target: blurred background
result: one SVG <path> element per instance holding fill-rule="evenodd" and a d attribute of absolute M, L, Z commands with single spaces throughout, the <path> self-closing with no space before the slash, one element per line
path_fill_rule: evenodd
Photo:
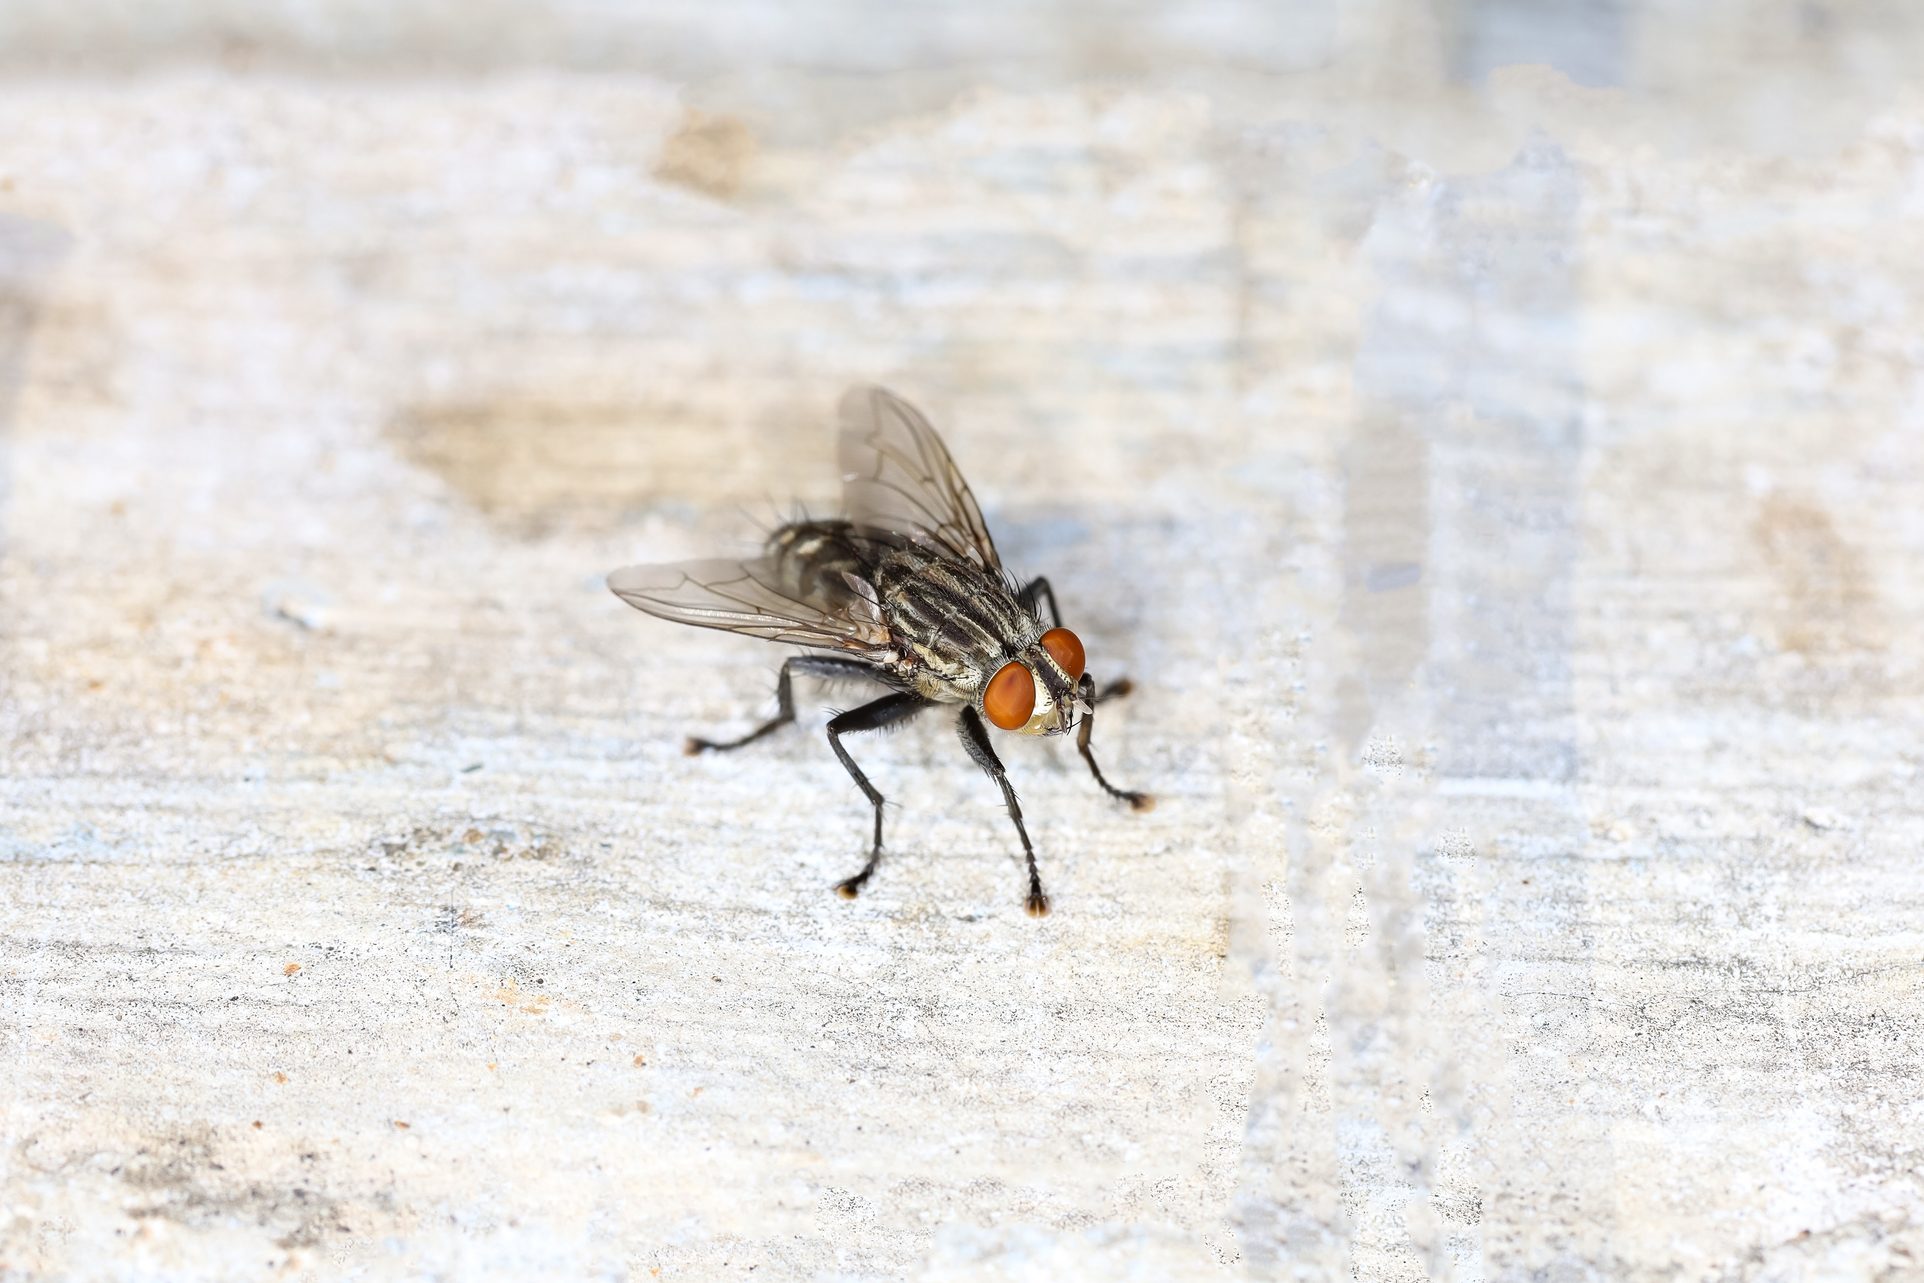
<path fill-rule="evenodd" d="M 0 21 L 0 1274 L 30 1279 L 231 1277 L 1740 1279 L 1905 1277 L 1924 1256 L 1920 566 L 1924 566 L 1923 13 L 1877 1 L 1089 5 L 7 3 Z M 1096 733 L 1109 776 L 1162 799 L 1146 817 L 1107 804 L 1066 745 L 1005 744 L 1057 911 L 1034 923 L 1001 802 L 937 717 L 855 749 L 891 802 L 889 860 L 854 905 L 829 890 L 860 864 L 868 812 L 821 740 L 822 706 L 859 699 L 808 687 L 802 726 L 728 759 L 681 757 L 684 734 L 741 731 L 768 712 L 778 650 L 629 612 L 601 584 L 618 564 L 745 551 L 792 500 L 832 510 L 834 399 L 871 379 L 897 386 L 937 419 L 1016 571 L 1048 574 L 1098 673 L 1137 679 Z"/>

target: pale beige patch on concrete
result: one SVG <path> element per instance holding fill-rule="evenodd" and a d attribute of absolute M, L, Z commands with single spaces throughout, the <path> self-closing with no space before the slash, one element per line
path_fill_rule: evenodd
<path fill-rule="evenodd" d="M 394 76 L 393 48 L 217 5 L 153 40 L 186 57 L 225 22 L 253 70 L 0 84 L 0 206 L 68 247 L 3 285 L 0 532 L 0 1258 L 22 1275 L 790 1278 L 1376 1278 L 1902 1276 L 1919 1242 L 1919 732 L 1924 683 L 1913 200 L 1924 114 L 1845 19 L 1794 42 L 1798 6 L 1771 8 L 1757 66 L 1739 19 L 1621 15 L 1620 88 L 1579 87 L 1549 66 L 1455 78 L 1513 9 L 1321 18 L 1252 7 L 1076 38 L 1078 19 L 1006 12 L 930 34 L 905 19 L 864 32 L 875 65 L 784 71 L 732 38 L 724 10 L 686 17 L 718 43 L 669 47 L 642 19 L 564 7 L 492 28 L 450 8 L 395 21 L 483 77 Z M 847 381 L 888 376 L 935 410 L 1015 569 L 1049 574 L 1098 671 L 1139 681 L 1097 724 L 1106 769 L 1162 800 L 1148 816 L 1109 806 L 1061 744 L 1007 747 L 1058 911 L 1031 923 L 1002 803 L 938 720 L 855 745 L 890 800 L 888 860 L 861 900 L 837 901 L 868 818 L 822 738 L 823 689 L 802 690 L 803 724 L 738 758 L 683 758 L 683 734 L 745 729 L 767 711 L 778 654 L 744 640 L 651 624 L 605 593 L 612 566 L 753 547 L 768 503 L 833 500 L 831 406 Z M 136 58 L 63 10 L 34 9 L 3 49 Z M 991 68 L 968 51 L 1041 23 L 1022 64 Z M 316 48 L 380 77 L 279 74 Z M 1769 141 L 1810 115 L 1843 151 Z M 1671 74 L 1686 53 L 1742 75 L 1700 83 Z M 770 10 L 770 48 L 823 35 Z M 1142 73 L 1105 84 L 1074 49 Z"/>
<path fill-rule="evenodd" d="M 691 108 L 678 128 L 665 141 L 653 173 L 664 181 L 679 184 L 719 199 L 731 199 L 740 193 L 758 151 L 755 135 L 745 120 L 728 116 L 713 116 Z"/>

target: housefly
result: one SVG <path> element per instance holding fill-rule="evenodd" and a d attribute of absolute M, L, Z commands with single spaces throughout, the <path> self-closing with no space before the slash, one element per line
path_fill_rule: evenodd
<path fill-rule="evenodd" d="M 1097 691 L 1078 635 L 1063 626 L 1050 583 L 1041 576 L 1021 585 L 1005 571 L 973 495 L 930 423 L 906 401 L 880 387 L 855 387 L 841 400 L 839 450 L 845 515 L 834 519 L 793 521 L 774 530 L 758 557 L 627 567 L 607 577 L 612 592 L 637 609 L 670 621 L 736 632 L 804 649 L 783 663 L 776 689 L 779 711 L 771 720 L 732 740 L 687 739 L 688 753 L 737 750 L 794 721 L 794 675 L 875 682 L 889 693 L 834 717 L 826 724 L 829 745 L 875 812 L 867 863 L 836 889 L 852 899 L 876 871 L 883 852 L 883 797 L 851 756 L 843 737 L 896 725 L 937 705 L 956 710 L 960 738 L 971 759 L 997 783 L 1027 859 L 1029 914 L 1041 917 L 1049 907 L 1018 800 L 986 727 L 1046 737 L 1076 731 L 1078 750 L 1102 790 L 1142 812 L 1153 807 L 1151 796 L 1109 784 L 1096 762 L 1090 744 L 1095 705 L 1130 689 L 1126 678 Z"/>

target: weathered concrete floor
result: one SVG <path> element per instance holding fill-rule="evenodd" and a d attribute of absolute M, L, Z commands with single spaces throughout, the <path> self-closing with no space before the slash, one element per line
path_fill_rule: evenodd
<path fill-rule="evenodd" d="M 0 1113 L 0 1277 L 1256 1278 L 1856 1278 L 1924 1270 L 1920 754 L 1924 464 L 1917 219 L 1924 99 L 1842 118 L 1842 145 L 1788 157 L 1650 100 L 1519 70 L 1476 93 L 1418 77 L 1400 98 L 1338 94 L 1357 53 L 1253 101 L 1178 88 L 1007 87 L 903 110 L 833 138 L 784 137 L 770 115 L 689 115 L 666 80 L 541 73 L 423 83 L 212 74 L 0 85 Z M 601 588 L 613 565 L 743 547 L 772 500 L 833 501 L 830 407 L 844 382 L 888 376 L 935 407 L 1015 566 L 1050 574 L 1099 671 L 1133 673 L 1141 693 L 1099 721 L 1111 774 L 1162 796 L 1141 818 L 1102 801 L 1067 745 L 1008 747 L 1059 911 L 1032 923 L 997 796 L 935 721 L 862 747 L 895 811 L 889 863 L 856 905 L 828 893 L 859 862 L 865 811 L 820 739 L 821 717 L 736 759 L 684 759 L 684 732 L 742 727 L 766 709 L 775 651 L 642 619 Z"/>

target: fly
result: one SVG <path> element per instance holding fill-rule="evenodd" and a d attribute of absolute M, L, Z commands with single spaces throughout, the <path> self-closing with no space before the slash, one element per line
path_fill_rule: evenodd
<path fill-rule="evenodd" d="M 688 753 L 737 750 L 794 721 L 793 675 L 871 681 L 890 692 L 828 721 L 828 744 L 874 810 L 873 838 L 864 867 L 836 887 L 852 900 L 875 872 L 883 854 L 883 797 L 850 755 L 843 737 L 896 725 L 938 705 L 957 709 L 959 735 L 969 757 L 997 783 L 1027 859 L 1027 912 L 1040 917 L 1050 909 L 1016 795 L 985 725 L 1029 736 L 1077 733 L 1077 748 L 1102 790 L 1142 812 L 1153 808 L 1152 796 L 1110 785 L 1097 764 L 1090 745 L 1095 705 L 1128 692 L 1127 678 L 1097 690 L 1078 635 L 1063 626 L 1050 583 L 1040 576 L 1021 586 L 1005 571 L 973 495 L 929 421 L 905 401 L 880 387 L 855 387 L 841 398 L 839 449 L 845 517 L 783 524 L 769 536 L 761 555 L 745 560 L 700 560 L 623 568 L 608 576 L 610 590 L 632 606 L 663 619 L 750 635 L 804 649 L 783 663 L 777 685 L 778 715 L 751 731 L 731 740 L 687 739 Z"/>

